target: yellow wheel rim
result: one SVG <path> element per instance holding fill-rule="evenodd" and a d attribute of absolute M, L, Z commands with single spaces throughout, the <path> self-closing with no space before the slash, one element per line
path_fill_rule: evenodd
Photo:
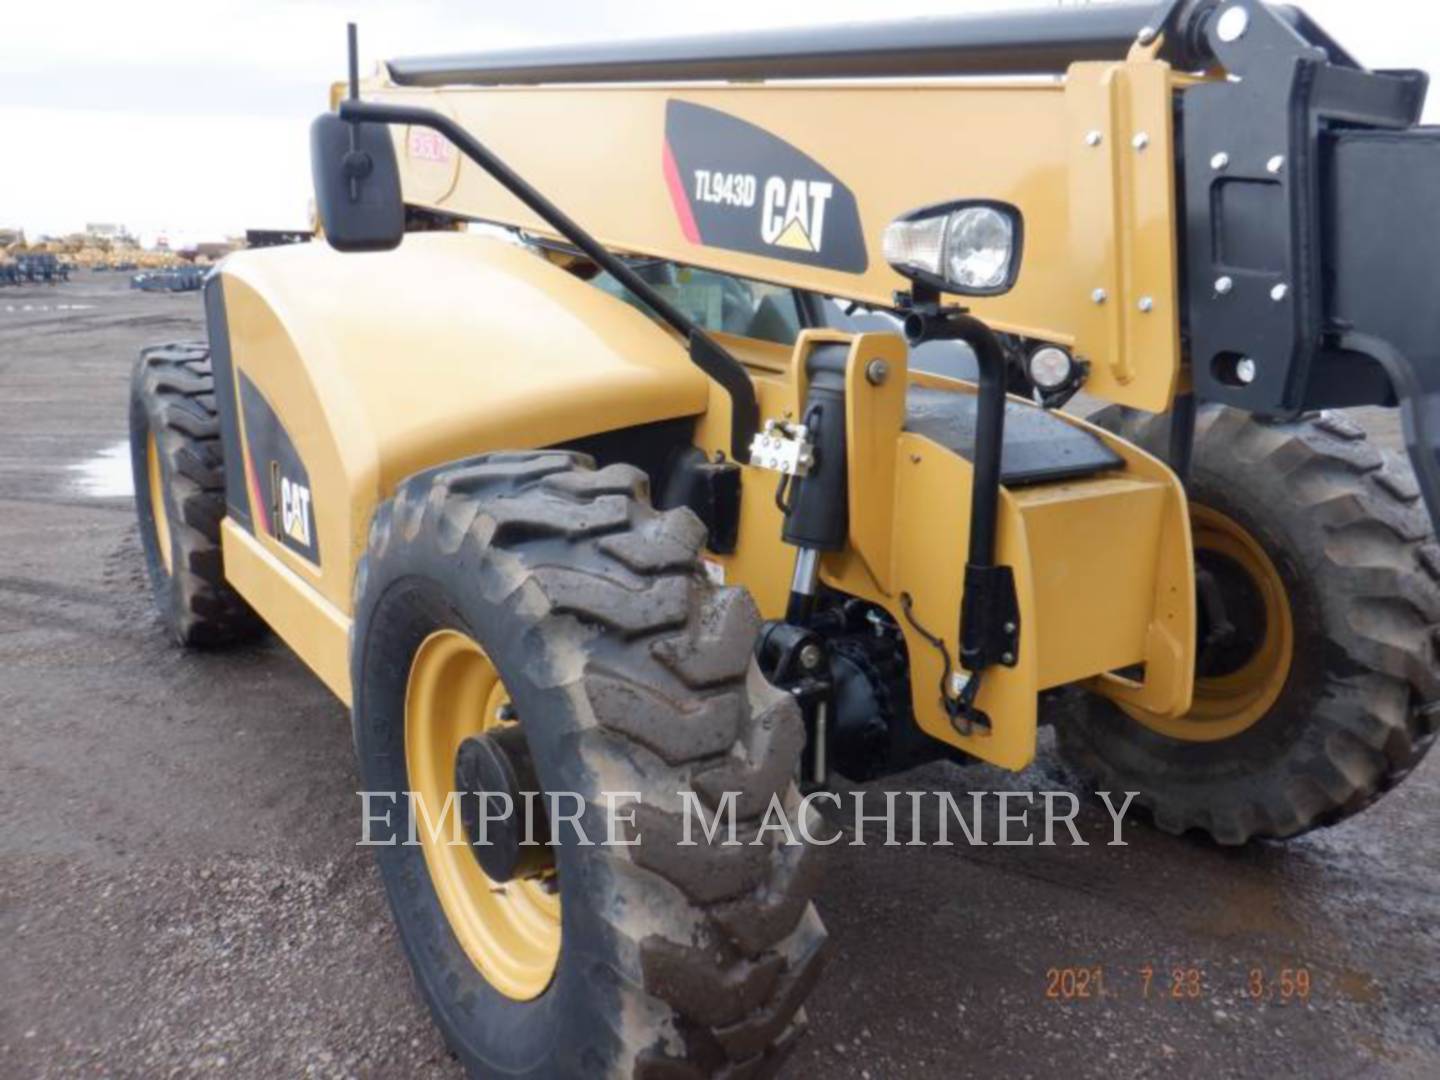
<path fill-rule="evenodd" d="M 156 541 L 160 559 L 167 575 L 173 573 L 172 560 L 171 537 L 164 497 L 164 490 L 156 441 L 153 432 L 147 434 L 147 470 L 149 497 L 156 533 Z"/>
<path fill-rule="evenodd" d="M 479 645 L 463 633 L 442 629 L 424 639 L 414 658 L 408 680 L 405 709 L 405 746 L 408 775 L 418 821 L 416 829 L 430 877 L 452 931 L 471 961 L 497 990 L 515 1000 L 533 1000 L 549 986 L 559 957 L 561 940 L 560 901 L 552 880 L 518 880 L 500 884 L 486 876 L 467 844 L 458 805 L 445 805 L 453 796 L 456 755 L 462 740 L 510 721 L 500 718 L 511 700 L 491 660 Z"/>
<path fill-rule="evenodd" d="M 1194 742 L 1210 742 L 1230 738 L 1250 728 L 1266 714 L 1278 698 L 1290 673 L 1294 648 L 1293 616 L 1283 582 L 1273 561 L 1249 532 L 1232 518 L 1208 507 L 1191 503 L 1192 530 L 1197 557 L 1209 552 L 1222 557 L 1245 574 L 1263 606 L 1264 629 L 1255 648 L 1242 665 L 1221 675 L 1196 675 L 1191 712 L 1179 718 L 1162 718 L 1130 706 L 1125 711 L 1148 728 L 1176 739 Z"/>

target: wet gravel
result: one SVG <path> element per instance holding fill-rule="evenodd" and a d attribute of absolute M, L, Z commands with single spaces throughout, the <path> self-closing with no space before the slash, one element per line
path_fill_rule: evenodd
<path fill-rule="evenodd" d="M 167 645 L 149 611 L 129 497 L 71 466 L 98 459 L 123 439 L 128 370 L 140 345 L 201 334 L 199 298 L 129 292 L 122 275 L 84 273 L 71 285 L 0 290 L 0 797 L 0 1076 L 457 1076 L 459 1072 L 417 1001 L 360 833 L 346 712 L 277 641 L 233 652 L 185 654 Z M 1126 824 L 1127 847 L 1109 847 L 1109 816 L 1088 805 L 1077 823 L 1090 847 L 834 847 L 820 906 L 836 949 L 808 1009 L 812 1029 L 787 1074 L 843 1077 L 1440 1076 L 1440 848 L 1432 838 L 1440 763 L 1431 759 L 1383 803 L 1350 823 L 1290 843 L 1226 852 Z M 1038 791 L 1065 785 L 1045 738 L 1039 762 L 1019 777 L 979 767 L 930 766 L 890 784 L 914 789 Z M 1090 996 L 1049 999 L 1050 968 L 1088 971 L 1058 984 Z M 1386 445 L 1399 445 L 1392 414 L 1362 417 Z M 1309 996 L 1284 998 L 1284 978 L 1309 975 Z M 1271 997 L 1257 1001 L 1246 992 L 1257 968 Z M 934 815 L 922 815 L 920 836 L 935 838 Z"/>

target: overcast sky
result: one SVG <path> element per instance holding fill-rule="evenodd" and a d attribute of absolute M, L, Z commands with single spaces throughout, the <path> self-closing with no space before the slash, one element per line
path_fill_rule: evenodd
<path fill-rule="evenodd" d="M 77 0 L 73 2 L 5 2 L 0 40 L 0 227 L 21 225 L 31 233 L 76 231 L 87 222 L 122 222 L 148 238 L 162 232 L 176 241 L 217 238 L 251 227 L 303 227 L 309 191 L 307 124 L 326 104 L 327 86 L 344 73 L 344 22 L 359 21 L 363 71 L 384 56 L 491 49 L 531 43 L 629 38 L 835 21 L 860 21 L 1003 7 L 1056 6 L 1055 0 L 690 0 L 532 0 L 528 3 L 373 0 Z M 1302 5 L 1367 66 L 1440 68 L 1440 5 L 1402 0 L 1313 0 Z M 1440 119 L 1440 108 L 1432 106 L 1426 118 Z"/>

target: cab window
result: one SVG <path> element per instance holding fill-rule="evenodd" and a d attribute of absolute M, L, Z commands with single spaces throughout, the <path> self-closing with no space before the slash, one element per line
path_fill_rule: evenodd
<path fill-rule="evenodd" d="M 793 345 L 802 327 L 801 309 L 795 291 L 789 288 L 655 259 L 638 259 L 630 262 L 630 267 L 662 296 L 705 330 L 722 332 L 784 345 Z M 637 302 L 611 274 L 601 272 L 591 279 L 592 284 L 628 302 Z"/>

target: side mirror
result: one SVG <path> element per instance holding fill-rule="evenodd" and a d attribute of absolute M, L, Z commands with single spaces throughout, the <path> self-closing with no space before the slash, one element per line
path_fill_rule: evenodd
<path fill-rule="evenodd" d="M 387 125 L 343 120 L 337 115 L 329 112 L 318 117 L 311 126 L 311 156 L 316 208 L 326 239 L 332 247 L 341 252 L 390 251 L 400 244 L 404 231 L 404 209 L 394 145 Z"/>

